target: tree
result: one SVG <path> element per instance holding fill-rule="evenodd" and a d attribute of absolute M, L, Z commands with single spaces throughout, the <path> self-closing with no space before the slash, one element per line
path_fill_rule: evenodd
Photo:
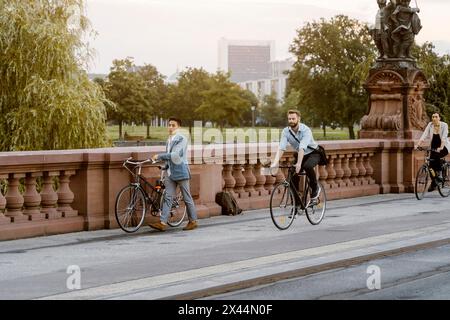
<path fill-rule="evenodd" d="M 44 0 L 38 1 L 0 0 L 0 9 L 0 150 L 6 151 L 102 147 L 107 145 L 106 132 L 106 114 L 105 107 L 106 99 L 102 91 L 96 83 L 90 81 L 84 69 L 89 60 L 91 53 L 87 44 L 83 41 L 85 33 L 90 31 L 89 20 L 81 13 L 78 20 L 74 20 L 73 9 L 82 13 L 85 7 L 82 0 L 68 0 L 58 1 Z"/>
<path fill-rule="evenodd" d="M 116 121 L 119 125 L 119 136 L 121 140 L 123 136 L 123 131 L 122 127 L 124 122 L 132 122 L 139 123 L 146 122 L 152 110 L 148 99 L 149 91 L 143 78 L 140 74 L 136 72 L 137 68 L 134 63 L 131 57 L 121 60 L 114 60 L 107 79 L 104 83 L 104 90 L 108 99 L 115 103 L 116 108 L 112 109 L 108 109 L 108 119 Z"/>
<path fill-rule="evenodd" d="M 301 94 L 303 106 L 307 106 L 307 112 L 316 114 L 315 120 L 325 126 L 335 121 L 341 125 L 348 127 L 351 139 L 355 138 L 353 126 L 359 121 L 366 111 L 367 95 L 362 85 L 367 78 L 368 72 L 374 61 L 376 54 L 376 50 L 366 25 L 342 15 L 339 15 L 328 21 L 324 19 L 308 23 L 297 31 L 297 35 L 289 49 L 297 58 L 294 68 L 290 73 L 289 78 L 288 95 L 291 90 L 297 90 Z"/>
<path fill-rule="evenodd" d="M 242 89 L 236 84 L 232 83 L 229 79 L 229 74 L 225 74 L 221 72 L 218 72 L 210 78 L 209 89 L 205 90 L 200 94 L 203 96 L 203 103 L 194 111 L 204 119 L 218 123 L 221 129 L 226 125 L 239 125 L 242 121 L 243 113 L 251 106 L 251 102 L 243 98 Z"/>
<path fill-rule="evenodd" d="M 142 120 L 146 123 L 147 129 L 147 138 L 150 138 L 150 128 L 151 120 L 155 115 L 159 116 L 163 116 L 164 101 L 166 97 L 167 91 L 166 86 L 164 82 L 164 76 L 158 72 L 158 70 L 152 65 L 147 64 L 142 67 L 138 69 L 138 73 L 142 78 L 144 82 L 145 87 L 145 91 L 144 95 L 146 100 L 148 104 L 144 111 Z"/>
<path fill-rule="evenodd" d="M 450 90 L 450 56 L 447 54 L 440 56 L 434 51 L 435 47 L 432 43 L 427 42 L 420 46 L 414 46 L 413 51 L 418 60 L 419 67 L 423 70 L 428 79 L 430 87 L 425 94 L 425 99 L 427 108 L 427 112 L 430 117 L 435 112 L 439 112 L 444 122 L 450 121 L 450 108 L 449 104 Z"/>
<path fill-rule="evenodd" d="M 249 107 L 244 109 L 242 116 L 243 121 L 244 125 L 251 126 L 252 124 L 253 116 L 253 112 L 251 109 L 252 105 L 253 106 L 257 109 L 255 109 L 255 119 L 259 113 L 258 109 L 259 103 L 258 99 L 254 93 L 248 90 L 240 90 L 239 93 L 240 97 L 249 102 Z"/>
<path fill-rule="evenodd" d="M 265 95 L 263 98 L 261 110 L 262 116 L 266 124 L 270 127 L 274 126 L 275 127 L 282 125 L 286 122 L 286 118 L 280 105 L 275 92 L 270 95 Z"/>
<path fill-rule="evenodd" d="M 182 119 L 189 127 L 190 132 L 195 120 L 205 120 L 195 111 L 202 105 L 204 97 L 201 93 L 211 88 L 210 87 L 210 74 L 203 69 L 188 68 L 180 73 L 177 84 L 169 87 L 167 95 L 167 100 L 165 104 L 167 109 L 166 113 L 174 115 Z"/>

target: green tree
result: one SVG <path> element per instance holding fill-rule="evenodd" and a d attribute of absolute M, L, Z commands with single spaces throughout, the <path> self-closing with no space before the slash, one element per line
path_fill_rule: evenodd
<path fill-rule="evenodd" d="M 106 126 L 105 96 L 97 84 L 89 80 L 87 74 L 84 70 L 92 53 L 84 39 L 84 35 L 91 30 L 88 19 L 82 14 L 78 17 L 73 15 L 73 11 L 84 12 L 84 0 L 68 0 L 54 1 L 48 0 L 34 1 L 12 0 L 0 0 L 0 150 L 7 151 L 102 147 L 107 145 Z"/>
<path fill-rule="evenodd" d="M 255 112 L 254 110 L 255 116 L 255 120 L 256 122 L 256 118 L 260 112 L 258 106 L 259 108 L 259 103 L 258 99 L 254 93 L 248 90 L 240 90 L 239 93 L 240 97 L 249 102 L 249 107 L 244 110 L 242 117 L 244 125 L 251 126 L 252 124 L 253 116 L 253 112 L 250 107 L 254 106 L 255 108 Z"/>
<path fill-rule="evenodd" d="M 414 54 L 418 59 L 418 64 L 427 77 L 430 85 L 425 94 L 425 99 L 427 108 L 427 112 L 430 117 L 435 112 L 439 112 L 445 122 L 450 121 L 450 108 L 449 104 L 450 90 L 450 56 L 447 54 L 441 56 L 434 51 L 435 47 L 432 43 L 427 42 L 420 46 L 414 46 Z"/>
<path fill-rule="evenodd" d="M 288 94 L 292 89 L 300 92 L 304 108 L 303 113 L 312 113 L 316 114 L 314 121 L 319 121 L 323 127 L 334 121 L 349 128 L 351 139 L 355 139 L 354 126 L 365 113 L 367 104 L 367 95 L 362 85 L 367 78 L 368 72 L 374 61 L 376 50 L 366 25 L 358 21 L 343 15 L 339 15 L 329 20 L 324 19 L 308 23 L 297 31 L 297 35 L 289 49 L 297 58 L 293 71 L 290 72 L 289 79 Z"/>
<path fill-rule="evenodd" d="M 270 94 L 272 95 L 265 95 L 262 101 L 261 112 L 265 123 L 270 127 L 277 127 L 282 125 L 286 122 L 286 118 L 282 108 L 279 102 L 275 93 Z"/>
<path fill-rule="evenodd" d="M 225 74 L 221 72 L 218 72 L 210 78 L 209 83 L 210 81 L 209 89 L 205 90 L 201 93 L 203 97 L 203 103 L 195 110 L 203 119 L 218 123 L 221 129 L 226 125 L 232 125 L 237 126 L 242 123 L 242 117 L 245 111 L 251 107 L 251 101 L 243 98 L 242 89 L 236 84 L 232 83 L 229 79 L 229 74 Z"/>
<path fill-rule="evenodd" d="M 167 90 L 166 86 L 164 82 L 164 76 L 158 72 L 158 70 L 152 65 L 147 64 L 142 67 L 138 69 L 138 73 L 142 78 L 144 82 L 145 87 L 145 91 L 144 95 L 148 105 L 144 110 L 143 117 L 143 122 L 145 122 L 147 127 L 147 138 L 150 138 L 150 129 L 151 121 L 154 116 L 163 116 L 164 102 L 166 98 Z"/>
<path fill-rule="evenodd" d="M 115 104 L 116 108 L 108 108 L 108 120 L 115 120 L 119 125 L 119 138 L 123 139 L 123 123 L 145 123 L 150 116 L 152 110 L 148 98 L 149 93 L 144 78 L 137 72 L 137 68 L 131 57 L 121 60 L 114 60 L 108 76 L 103 87 L 107 97 Z"/>
<path fill-rule="evenodd" d="M 205 120 L 196 111 L 202 104 L 204 100 L 202 93 L 210 88 L 210 74 L 203 69 L 192 68 L 188 68 L 181 72 L 178 79 L 178 83 L 169 87 L 167 95 L 166 107 L 166 111 L 168 114 L 175 115 L 183 120 L 183 123 L 186 123 L 190 131 L 195 120 Z"/>

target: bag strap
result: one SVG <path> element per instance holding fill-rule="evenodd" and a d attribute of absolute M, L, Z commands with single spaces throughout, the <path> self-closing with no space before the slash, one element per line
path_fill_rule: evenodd
<path fill-rule="evenodd" d="M 300 142 L 296 136 L 294 134 L 288 126 L 287 128 L 289 132 L 296 141 L 296 142 L 300 144 Z"/>
<path fill-rule="evenodd" d="M 289 132 L 296 141 L 296 142 L 300 144 L 300 140 L 298 140 L 298 139 L 294 134 L 288 126 L 287 128 Z M 313 150 L 317 150 L 319 149 L 310 148 L 312 147 L 308 146 L 306 147 Z"/>

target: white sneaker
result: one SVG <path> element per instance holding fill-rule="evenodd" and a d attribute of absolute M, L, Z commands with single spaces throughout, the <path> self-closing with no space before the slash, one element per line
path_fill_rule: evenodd
<path fill-rule="evenodd" d="M 318 187 L 316 193 L 311 195 L 311 200 L 315 200 L 319 198 L 321 191 L 322 191 L 320 185 L 318 185 Z"/>

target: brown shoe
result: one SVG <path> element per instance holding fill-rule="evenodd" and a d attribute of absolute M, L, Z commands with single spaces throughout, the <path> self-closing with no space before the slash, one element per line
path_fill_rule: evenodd
<path fill-rule="evenodd" d="M 152 228 L 160 231 L 163 232 L 167 229 L 167 225 L 166 225 L 159 221 L 159 222 L 149 224 L 150 227 Z"/>
<path fill-rule="evenodd" d="M 189 221 L 189 222 L 183 230 L 187 231 L 195 229 L 199 226 L 198 225 L 197 221 Z"/>

